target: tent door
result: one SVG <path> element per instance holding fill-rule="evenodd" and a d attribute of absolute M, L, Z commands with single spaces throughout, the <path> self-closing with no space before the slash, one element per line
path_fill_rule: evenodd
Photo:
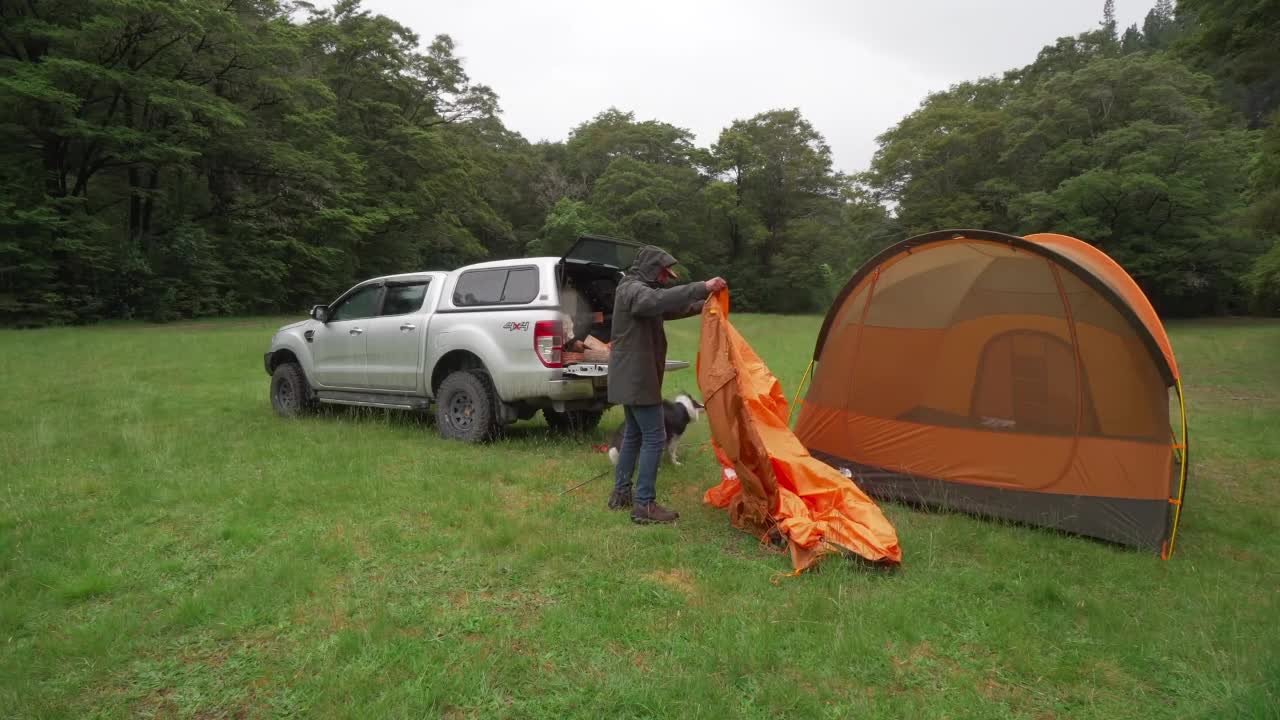
<path fill-rule="evenodd" d="M 973 423 L 990 429 L 1043 434 L 1074 434 L 1077 416 L 1077 384 L 1075 358 L 1070 344 L 1051 334 L 1032 330 L 1017 330 L 996 335 L 986 343 L 979 361 L 970 412 Z"/>

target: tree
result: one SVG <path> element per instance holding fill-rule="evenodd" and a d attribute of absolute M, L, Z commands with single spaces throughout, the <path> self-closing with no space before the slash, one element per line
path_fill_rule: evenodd
<path fill-rule="evenodd" d="M 1240 228 L 1260 245 L 1271 249 L 1256 259 L 1245 280 L 1252 294 L 1255 309 L 1270 313 L 1280 313 L 1280 250 L 1276 244 L 1280 233 L 1280 150 L 1280 48 L 1274 41 L 1280 31 L 1280 5 L 1270 0 L 1255 2 L 1243 0 L 1179 0 L 1175 19 L 1180 37 L 1174 44 L 1181 54 L 1222 81 L 1222 93 L 1229 103 L 1244 114 L 1249 127 L 1257 131 L 1257 148 L 1243 173 L 1249 175 L 1248 208 L 1241 215 Z"/>
<path fill-rule="evenodd" d="M 690 165 L 696 153 L 692 134 L 687 130 L 654 120 L 637 122 L 634 113 L 611 108 L 573 129 L 565 146 L 565 170 L 577 181 L 590 188 L 615 159 L 626 157 L 648 163 L 682 166 Z"/>
<path fill-rule="evenodd" d="M 157 313 L 161 302 L 172 304 L 182 279 L 195 282 L 191 299 L 203 313 L 225 310 L 216 292 L 201 292 L 219 281 L 224 269 L 186 213 L 173 213 L 173 206 L 198 206 L 203 198 L 190 196 L 211 144 L 252 124 L 249 114 L 232 97 L 240 87 L 256 85 L 269 64 L 290 62 L 284 43 L 292 29 L 282 23 L 283 9 L 268 1 L 252 8 L 260 22 L 249 25 L 233 7 L 207 2 L 175 4 L 101 0 L 96 3 L 5 6 L 6 32 L 0 90 L 4 146 L 34 151 L 11 153 L 0 182 L 17 204 L 32 209 L 21 222 L 13 242 L 38 271 L 0 274 L 6 316 L 19 323 L 79 320 L 106 314 Z M 166 279 L 178 255 L 190 255 L 184 278 Z M 286 95 L 296 88 L 282 81 L 276 91 Z M 35 176 L 44 180 L 38 187 L 27 181 Z"/>
<path fill-rule="evenodd" d="M 769 307 L 786 312 L 815 309 L 830 280 L 812 260 L 819 246 L 830 240 L 820 229 L 834 227 L 839 216 L 842 178 L 833 172 L 830 149 L 821 134 L 795 109 L 769 111 L 745 120 L 738 120 L 722 131 L 711 151 L 711 168 L 723 182 L 709 187 L 707 197 L 714 225 L 727 231 L 728 271 L 740 280 L 734 285 L 745 289 L 737 296 L 747 308 Z"/>
<path fill-rule="evenodd" d="M 1274 113 L 1280 103 L 1279 4 L 1265 0 L 1158 0 L 1142 24 L 1118 36 L 1113 2 L 1105 2 L 1100 26 L 1047 45 L 1024 67 L 936 92 L 883 136 L 869 172 L 850 177 L 834 170 L 827 142 L 796 108 L 733 120 L 706 149 L 684 128 L 611 107 L 576 127 L 564 142 L 531 143 L 503 125 L 495 92 L 470 78 L 449 35 L 426 38 L 352 0 L 317 7 L 292 0 L 48 0 L 0 4 L 0 323 L 30 325 L 121 317 L 171 318 L 232 313 L 292 311 L 329 298 L 365 276 L 423 268 L 446 268 L 486 258 L 561 252 L 582 232 L 601 232 L 664 245 L 699 275 L 724 274 L 734 278 L 736 308 L 783 312 L 819 310 L 861 262 L 897 237 L 944 227 L 975 226 L 1014 232 L 1059 229 L 1095 242 L 1128 268 L 1164 313 L 1234 312 L 1246 304 L 1271 312 L 1280 304 L 1280 140 Z"/>
<path fill-rule="evenodd" d="M 793 218 L 807 214 L 817 205 L 829 202 L 837 196 L 838 186 L 832 171 L 831 151 L 825 140 L 796 109 L 768 111 L 746 120 L 736 121 L 721 133 L 720 140 L 712 150 L 716 168 L 730 174 L 738 195 L 738 204 L 753 209 L 767 233 L 754 247 L 761 265 L 768 268 L 772 257 L 784 242 L 788 224 Z"/>
<path fill-rule="evenodd" d="M 1120 40 L 1115 12 L 1114 0 L 1104 0 L 1103 17 L 1098 30 L 1080 35 L 1080 40 L 1093 52 L 1108 55 L 1117 54 L 1120 50 Z"/>
<path fill-rule="evenodd" d="M 0 139 L 5 149 L 0 175 L 7 239 L 0 247 L 0 320 L 24 325 L 138 315 L 155 318 L 295 308 L 334 294 L 366 274 L 429 265 L 447 265 L 514 249 L 520 242 L 509 216 L 531 237 L 542 220 L 532 192 L 511 194 L 495 179 L 503 173 L 541 175 L 538 159 L 496 122 L 496 98 L 487 87 L 470 82 L 447 36 L 438 36 L 423 50 L 411 31 L 348 0 L 322 11 L 271 0 L 195 0 L 179 3 L 96 0 L 83 3 L 6 3 L 0 6 Z"/>
<path fill-rule="evenodd" d="M 985 80 L 960 84 L 950 90 L 929 96 L 919 109 L 877 139 L 881 145 L 872 162 L 869 182 L 880 198 L 898 205 L 898 217 L 909 234 L 943 227 L 977 227 L 1005 230 L 1012 228 L 1005 208 L 1014 189 L 1001 184 L 1000 158 L 1007 150 L 1005 130 L 1010 122 L 1006 109 L 1012 86 L 1005 81 Z M 1018 149 L 1027 154 L 1039 154 L 1044 148 L 1032 147 Z"/>
<path fill-rule="evenodd" d="M 617 229 L 609 219 L 583 201 L 561 198 L 547 215 L 537 239 L 527 249 L 530 254 L 539 255 L 559 255 L 566 251 L 580 235 L 591 234 L 618 235 Z"/>
<path fill-rule="evenodd" d="M 1253 310 L 1269 314 L 1280 314 L 1280 116 L 1261 133 L 1258 150 L 1252 158 L 1247 199 L 1249 204 L 1244 221 L 1244 228 L 1269 250 L 1255 260 L 1245 279 L 1252 296 Z"/>
<path fill-rule="evenodd" d="M 1178 29 L 1175 18 L 1172 0 L 1157 0 L 1155 6 L 1149 11 L 1144 20 L 1142 31 L 1142 36 L 1145 46 L 1150 49 L 1161 50 L 1170 47 L 1178 34 Z"/>
<path fill-rule="evenodd" d="M 1258 239 L 1236 223 L 1247 178 L 1240 170 L 1251 152 L 1252 138 L 1229 125 L 1229 116 L 1218 103 L 1215 83 L 1169 55 L 1139 53 L 1115 57 L 1099 53 L 1073 69 L 1063 65 L 1050 73 L 1015 73 L 1012 80 L 966 83 L 932 97 L 917 111 L 883 136 L 870 178 L 873 189 L 898 206 L 898 217 L 910 234 L 945 227 L 982 227 L 1021 233 L 1052 230 L 1076 235 L 1102 247 L 1128 269 L 1162 310 L 1177 313 L 1222 312 L 1242 306 L 1239 277 L 1260 248 Z"/>
<path fill-rule="evenodd" d="M 1122 54 L 1128 54 L 1142 50 L 1146 47 L 1146 40 L 1136 24 L 1131 24 L 1125 31 L 1121 39 L 1121 50 Z"/>
<path fill-rule="evenodd" d="M 1280 44 L 1275 41 L 1280 35 L 1280 5 L 1272 0 L 1179 0 L 1177 14 L 1187 16 L 1186 34 L 1182 44 L 1185 53 L 1208 71 L 1228 82 L 1227 92 L 1244 112 L 1253 128 L 1263 127 L 1270 113 L 1280 107 Z"/>
<path fill-rule="evenodd" d="M 338 126 L 355 154 L 364 161 L 364 182 L 378 193 L 355 192 L 348 197 L 348 212 L 334 217 L 349 242 L 347 255 L 359 261 L 346 271 L 350 278 L 378 274 L 406 267 L 449 266 L 486 257 L 490 246 L 515 246 L 514 234 L 510 224 L 496 214 L 483 195 L 483 167 L 477 163 L 484 137 L 496 112 L 496 99 L 487 87 L 472 84 L 453 54 L 454 44 L 446 35 L 435 38 L 425 54 L 415 51 L 419 40 L 410 30 L 387 18 L 362 11 L 355 0 L 343 0 L 330 11 L 316 12 L 310 23 L 325 83 L 335 95 Z M 490 135 L 501 138 L 501 130 Z"/>
<path fill-rule="evenodd" d="M 621 233 L 640 242 L 662 246 L 671 250 L 685 263 L 697 262 L 695 255 L 699 249 L 696 240 L 701 231 L 696 222 L 702 214 L 698 205 L 701 180 L 696 171 L 688 167 L 643 162 L 624 155 L 614 160 L 595 184 L 591 197 L 591 205 L 614 223 Z"/>

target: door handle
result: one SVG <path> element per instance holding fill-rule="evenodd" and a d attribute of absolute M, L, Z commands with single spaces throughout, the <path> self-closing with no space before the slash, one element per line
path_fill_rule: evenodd
<path fill-rule="evenodd" d="M 349 335 L 359 335 L 364 332 L 362 328 L 355 327 L 349 330 Z"/>
<path fill-rule="evenodd" d="M 399 326 L 402 331 L 412 331 L 416 329 L 416 325 L 409 323 L 404 323 Z"/>

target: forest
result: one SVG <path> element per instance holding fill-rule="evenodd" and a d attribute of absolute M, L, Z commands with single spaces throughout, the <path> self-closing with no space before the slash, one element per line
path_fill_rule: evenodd
<path fill-rule="evenodd" d="M 504 126 L 496 92 L 468 74 L 449 35 L 427 39 L 351 0 L 324 7 L 282 0 L 0 0 L 0 325 L 27 327 L 133 318 L 157 321 L 218 315 L 296 312 L 370 276 L 531 254 L 556 254 L 581 232 L 603 233 L 666 246 L 697 276 L 725 275 L 735 288 L 735 308 L 781 313 L 819 312 L 858 265 L 884 246 L 912 234 L 950 227 L 1071 234 L 1095 244 L 1123 264 L 1167 317 L 1280 312 L 1280 0 L 1158 0 L 1140 27 L 1119 28 L 1107 0 L 1098 25 L 1046 47 L 1025 66 L 941 90 L 880 136 L 872 165 L 858 173 L 837 172 L 823 134 L 796 108 L 765 108 L 753 117 L 731 118 L 708 148 L 684 128 L 612 107 L 584 120 L 561 142 L 532 142 Z"/>

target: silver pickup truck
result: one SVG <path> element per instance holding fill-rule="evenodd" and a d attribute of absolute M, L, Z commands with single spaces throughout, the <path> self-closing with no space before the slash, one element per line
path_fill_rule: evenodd
<path fill-rule="evenodd" d="M 540 410 L 552 429 L 593 430 L 607 407 L 607 362 L 566 361 L 562 300 L 568 287 L 576 289 L 599 317 L 611 315 L 614 289 L 640 247 L 633 243 L 600 236 L 583 236 L 563 256 L 498 261 L 473 265 L 449 272 L 420 272 L 372 278 L 351 288 L 332 303 L 311 308 L 310 319 L 288 325 L 277 330 L 263 359 L 266 372 L 271 376 L 270 399 L 276 414 L 293 417 L 324 403 L 427 411 L 435 406 L 437 429 L 444 437 L 473 442 L 491 439 L 507 424 L 529 419 Z M 688 362 L 670 361 L 667 369 L 688 368 Z"/>

